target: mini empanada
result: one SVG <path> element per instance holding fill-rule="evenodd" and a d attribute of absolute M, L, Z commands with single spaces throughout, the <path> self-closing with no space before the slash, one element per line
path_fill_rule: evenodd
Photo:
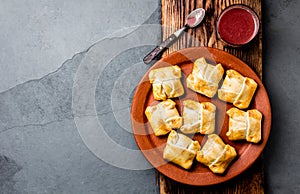
<path fill-rule="evenodd" d="M 197 152 L 196 160 L 201 163 L 209 167 L 210 170 L 215 173 L 219 173 L 219 174 L 223 173 L 231 162 L 236 156 L 237 154 L 234 147 L 231 146 L 227 144 L 225 145 L 223 141 L 219 136 L 215 134 L 210 134 L 212 135 L 208 135 L 208 138 L 206 142 L 200 151 Z"/>
<path fill-rule="evenodd" d="M 197 152 L 200 148 L 200 145 L 198 141 L 194 141 L 188 137 L 182 134 L 177 133 L 176 131 L 172 130 L 169 135 L 168 137 L 166 146 L 163 153 L 163 158 L 176 164 L 177 164 L 186 169 L 190 169 L 192 165 Z"/>
<path fill-rule="evenodd" d="M 232 108 L 227 111 L 227 113 L 229 116 L 229 129 L 227 133 L 225 134 L 227 135 L 229 140 L 246 140 L 249 142 L 258 143 L 261 139 L 261 125 L 262 115 L 259 111 L 255 109 L 245 112 L 236 108 Z"/>
<path fill-rule="evenodd" d="M 173 98 L 178 97 L 184 94 L 184 89 L 183 87 L 180 79 L 182 75 L 181 74 L 181 69 L 177 66 L 167 66 L 169 67 L 164 67 L 156 69 L 151 70 L 149 74 L 149 78 L 151 85 L 152 83 L 152 88 L 155 100 L 165 100 L 168 98 Z"/>
<path fill-rule="evenodd" d="M 155 135 L 157 136 L 164 135 L 168 133 L 173 129 L 176 129 L 181 127 L 182 123 L 182 117 L 180 117 L 178 112 L 175 106 L 176 104 L 175 102 L 169 99 L 166 100 L 161 102 L 156 105 L 152 106 L 148 106 L 145 111 L 146 116 L 148 119 L 153 130 Z"/>
<path fill-rule="evenodd" d="M 180 129 L 183 133 L 189 134 L 193 134 L 199 132 L 202 134 L 209 134 L 214 132 L 215 128 L 215 118 L 216 106 L 213 104 L 209 102 L 204 102 L 200 103 L 192 100 L 185 100 L 183 103 L 184 108 L 183 111 L 183 120 L 184 124 L 183 125 Z"/>
<path fill-rule="evenodd" d="M 222 86 L 218 91 L 218 98 L 226 102 L 233 103 L 233 105 L 241 109 L 249 108 L 248 107 L 257 87 L 257 83 L 252 79 L 247 77 L 242 76 L 241 74 L 236 71 L 231 69 L 226 71 L 226 76 Z"/>
<path fill-rule="evenodd" d="M 224 70 L 221 64 L 219 64 L 215 66 L 207 63 L 204 57 L 197 59 L 194 63 L 193 69 L 192 73 L 188 76 L 186 80 L 187 84 L 187 87 L 193 90 L 194 91 L 204 95 L 210 98 L 214 96 L 217 91 L 219 82 L 221 80 L 224 73 Z"/>

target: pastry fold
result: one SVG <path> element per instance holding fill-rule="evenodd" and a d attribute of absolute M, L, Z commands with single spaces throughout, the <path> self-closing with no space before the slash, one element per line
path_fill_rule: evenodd
<path fill-rule="evenodd" d="M 177 133 L 176 131 L 172 130 L 169 135 L 168 137 L 166 146 L 163 153 L 163 158 L 176 164 L 186 169 L 190 169 L 192 165 L 197 152 L 200 148 L 200 145 L 198 141 L 194 141 L 188 137 L 182 134 Z"/>
<path fill-rule="evenodd" d="M 184 108 L 183 109 L 183 119 L 184 123 L 180 129 L 182 133 L 189 134 L 201 133 L 202 134 L 210 134 L 214 132 L 215 130 L 215 118 L 216 106 L 213 104 L 209 102 L 204 102 L 200 103 L 192 100 L 185 100 L 183 103 Z"/>
<path fill-rule="evenodd" d="M 176 129 L 181 127 L 182 123 L 182 117 L 180 117 L 177 109 L 176 108 L 176 103 L 170 99 L 161 102 L 156 105 L 146 107 L 145 114 L 150 123 L 155 135 L 157 136 L 164 135 L 168 133 L 173 129 Z"/>
<path fill-rule="evenodd" d="M 184 89 L 183 87 L 180 79 L 182 75 L 181 76 L 181 71 L 180 67 L 176 66 L 167 66 L 169 67 L 165 67 L 151 70 L 149 74 L 149 78 L 151 85 L 152 83 L 152 88 L 155 100 L 165 100 L 168 98 L 173 98 L 178 97 L 184 94 Z"/>
<path fill-rule="evenodd" d="M 218 98 L 226 102 L 233 103 L 233 105 L 241 109 L 247 109 L 251 101 L 257 87 L 257 83 L 252 79 L 247 77 L 242 76 L 241 74 L 236 71 L 231 69 L 226 71 L 226 76 L 223 83 L 222 87 L 218 90 Z"/>
<path fill-rule="evenodd" d="M 225 145 L 223 141 L 219 136 L 215 134 L 210 134 L 212 135 L 208 135 L 208 138 L 206 142 L 200 151 L 197 152 L 196 160 L 201 163 L 209 167 L 209 168 L 212 172 L 220 174 L 224 173 L 224 172 L 233 159 L 235 158 L 237 154 L 234 147 L 231 146 L 227 144 Z"/>
<path fill-rule="evenodd" d="M 221 64 L 218 64 L 215 66 L 207 63 L 204 57 L 197 59 L 194 63 L 193 69 L 192 73 L 188 76 L 186 80 L 187 83 L 187 87 L 193 90 L 194 91 L 204 95 L 210 98 L 214 96 L 217 91 L 219 82 L 221 80 L 224 73 L 224 70 Z"/>
<path fill-rule="evenodd" d="M 240 110 L 236 108 L 232 108 L 227 111 L 227 115 L 229 116 L 229 123 L 228 132 L 225 134 L 227 135 L 229 140 L 245 140 L 249 142 L 258 143 L 261 139 L 261 125 L 262 115 L 257 109 L 249 110 L 247 112 Z"/>

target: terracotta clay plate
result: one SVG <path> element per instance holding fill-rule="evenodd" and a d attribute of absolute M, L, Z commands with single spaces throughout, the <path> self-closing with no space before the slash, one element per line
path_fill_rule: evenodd
<path fill-rule="evenodd" d="M 239 59 L 232 55 L 223 51 L 216 49 L 204 47 L 197 47 L 180 50 L 173 53 L 155 63 L 146 73 L 140 82 L 137 88 L 133 99 L 131 112 L 132 128 L 136 142 L 138 146 L 148 161 L 160 172 L 174 180 L 185 184 L 201 186 L 217 184 L 228 180 L 240 174 L 253 164 L 263 151 L 269 136 L 271 124 L 271 110 L 268 95 L 260 79 L 251 68 Z M 175 164 L 167 162 L 163 158 L 163 152 L 167 139 L 167 135 L 158 137 L 153 134 L 153 131 L 144 113 L 147 106 L 157 104 L 159 101 L 154 100 L 151 85 L 148 78 L 150 70 L 171 65 L 177 65 L 181 68 L 183 76 L 181 80 L 184 86 L 185 94 L 179 98 L 171 99 L 176 102 L 178 111 L 181 115 L 183 109 L 182 104 L 183 100 L 188 99 L 198 100 L 200 102 L 208 101 L 216 105 L 217 109 L 216 116 L 216 129 L 215 133 L 220 135 L 224 142 L 229 144 L 236 149 L 238 156 L 227 169 L 224 174 L 220 175 L 214 174 L 205 166 L 195 160 L 191 170 L 186 170 Z M 193 62 L 200 57 L 205 57 L 207 61 L 212 64 L 221 63 L 225 70 L 233 69 L 239 72 L 243 75 L 252 78 L 258 83 L 258 87 L 250 105 L 248 109 L 257 109 L 263 114 L 262 127 L 262 140 L 257 144 L 250 143 L 245 141 L 230 141 L 225 134 L 228 130 L 228 117 L 225 112 L 234 105 L 220 101 L 216 95 L 211 99 L 195 92 L 186 87 L 186 77 L 192 72 L 193 66 Z M 200 134 L 196 134 L 191 137 L 202 145 L 206 142 L 206 136 Z"/>

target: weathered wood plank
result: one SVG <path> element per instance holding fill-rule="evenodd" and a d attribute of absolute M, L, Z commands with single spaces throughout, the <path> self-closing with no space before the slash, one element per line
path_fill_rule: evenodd
<path fill-rule="evenodd" d="M 261 0 L 162 0 L 162 24 L 163 28 L 162 33 L 164 39 L 166 38 L 178 29 L 184 25 L 186 15 L 195 8 L 204 7 L 206 10 L 206 16 L 204 22 L 198 27 L 194 29 L 189 29 L 187 33 L 185 34 L 164 53 L 168 54 L 176 50 L 193 46 L 207 46 L 222 49 L 240 58 L 253 68 L 259 76 L 262 76 L 262 28 L 261 28 L 258 36 L 248 45 L 241 48 L 236 48 L 224 47 L 222 41 L 217 38 L 216 25 L 215 25 L 217 18 L 225 7 L 234 4 L 244 4 L 253 8 L 260 18 L 262 17 L 261 10 Z"/>
<path fill-rule="evenodd" d="M 195 46 L 207 46 L 222 49 L 238 57 L 248 64 L 262 78 L 262 27 L 260 22 L 260 30 L 258 35 L 249 45 L 239 48 L 232 48 L 224 46 L 221 40 L 218 39 L 216 29 L 216 20 L 224 8 L 234 4 L 244 4 L 250 6 L 258 15 L 261 21 L 262 14 L 261 9 L 261 0 L 161 0 L 162 10 L 162 34 L 163 40 L 184 25 L 186 15 L 196 8 L 203 7 L 206 11 L 206 16 L 204 22 L 194 29 L 190 29 L 173 45 L 166 51 L 164 55 L 180 49 Z M 160 193 L 187 193 L 191 194 L 196 193 L 210 194 L 217 193 L 264 193 L 264 182 L 263 157 L 261 156 L 248 170 L 232 180 L 218 185 L 207 187 L 197 187 L 181 184 L 170 179 L 159 173 Z"/>

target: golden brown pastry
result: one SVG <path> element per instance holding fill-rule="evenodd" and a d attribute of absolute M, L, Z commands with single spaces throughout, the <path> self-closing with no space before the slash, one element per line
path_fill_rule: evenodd
<path fill-rule="evenodd" d="M 208 138 L 206 142 L 200 151 L 197 152 L 196 160 L 205 165 L 208 166 L 211 171 L 215 173 L 219 173 L 219 174 L 223 173 L 231 162 L 236 156 L 237 154 L 234 147 L 231 146 L 227 144 L 225 145 L 221 138 L 218 135 L 214 134 L 210 134 L 212 135 L 208 135 Z"/>
<path fill-rule="evenodd" d="M 247 77 L 242 76 L 241 74 L 236 71 L 231 69 L 226 71 L 226 76 L 222 86 L 218 91 L 218 98 L 226 102 L 233 103 L 233 105 L 241 109 L 249 108 L 248 107 L 257 87 L 257 83 L 252 79 Z"/>
<path fill-rule="evenodd" d="M 215 128 L 215 115 L 216 109 L 215 105 L 209 102 L 204 102 L 200 103 L 192 100 L 185 100 L 183 103 L 184 108 L 183 111 L 183 119 L 184 123 L 182 127 L 179 129 L 184 133 L 189 134 L 193 134 L 198 132 L 202 134 L 209 134 L 214 132 Z"/>
<path fill-rule="evenodd" d="M 229 129 L 227 133 L 225 134 L 227 135 L 229 140 L 246 140 L 249 142 L 258 143 L 261 139 L 261 125 L 262 115 L 258 110 L 252 109 L 254 110 L 249 110 L 245 112 L 236 108 L 232 108 L 227 111 L 227 113 L 229 116 Z"/>
<path fill-rule="evenodd" d="M 156 105 L 152 106 L 148 106 L 145 111 L 146 116 L 148 119 L 153 130 L 155 135 L 157 136 L 164 135 L 168 133 L 173 129 L 176 129 L 181 127 L 182 123 L 182 117 L 180 117 L 178 112 L 175 106 L 176 104 L 175 102 L 169 99 L 166 100 L 161 102 Z"/>
<path fill-rule="evenodd" d="M 166 146 L 163 153 L 163 158 L 176 164 L 177 164 L 186 169 L 190 169 L 192 165 L 197 152 L 200 148 L 200 145 L 198 141 L 194 141 L 188 137 L 182 134 L 177 133 L 176 131 L 172 130 L 169 135 L 168 137 Z"/>
<path fill-rule="evenodd" d="M 193 71 L 192 72 L 188 77 L 186 81 L 187 83 L 187 87 L 193 90 L 194 91 L 204 95 L 211 98 L 214 96 L 217 91 L 219 82 L 221 80 L 224 73 L 224 70 L 221 64 L 219 64 L 215 66 L 207 63 L 204 57 L 197 59 L 194 63 Z"/>
<path fill-rule="evenodd" d="M 177 66 L 167 66 L 169 67 L 165 67 L 156 69 L 150 71 L 149 76 L 150 83 L 152 84 L 152 88 L 155 100 L 165 100 L 168 98 L 173 98 L 178 97 L 184 94 L 184 89 L 180 80 L 181 76 L 181 69 Z"/>

